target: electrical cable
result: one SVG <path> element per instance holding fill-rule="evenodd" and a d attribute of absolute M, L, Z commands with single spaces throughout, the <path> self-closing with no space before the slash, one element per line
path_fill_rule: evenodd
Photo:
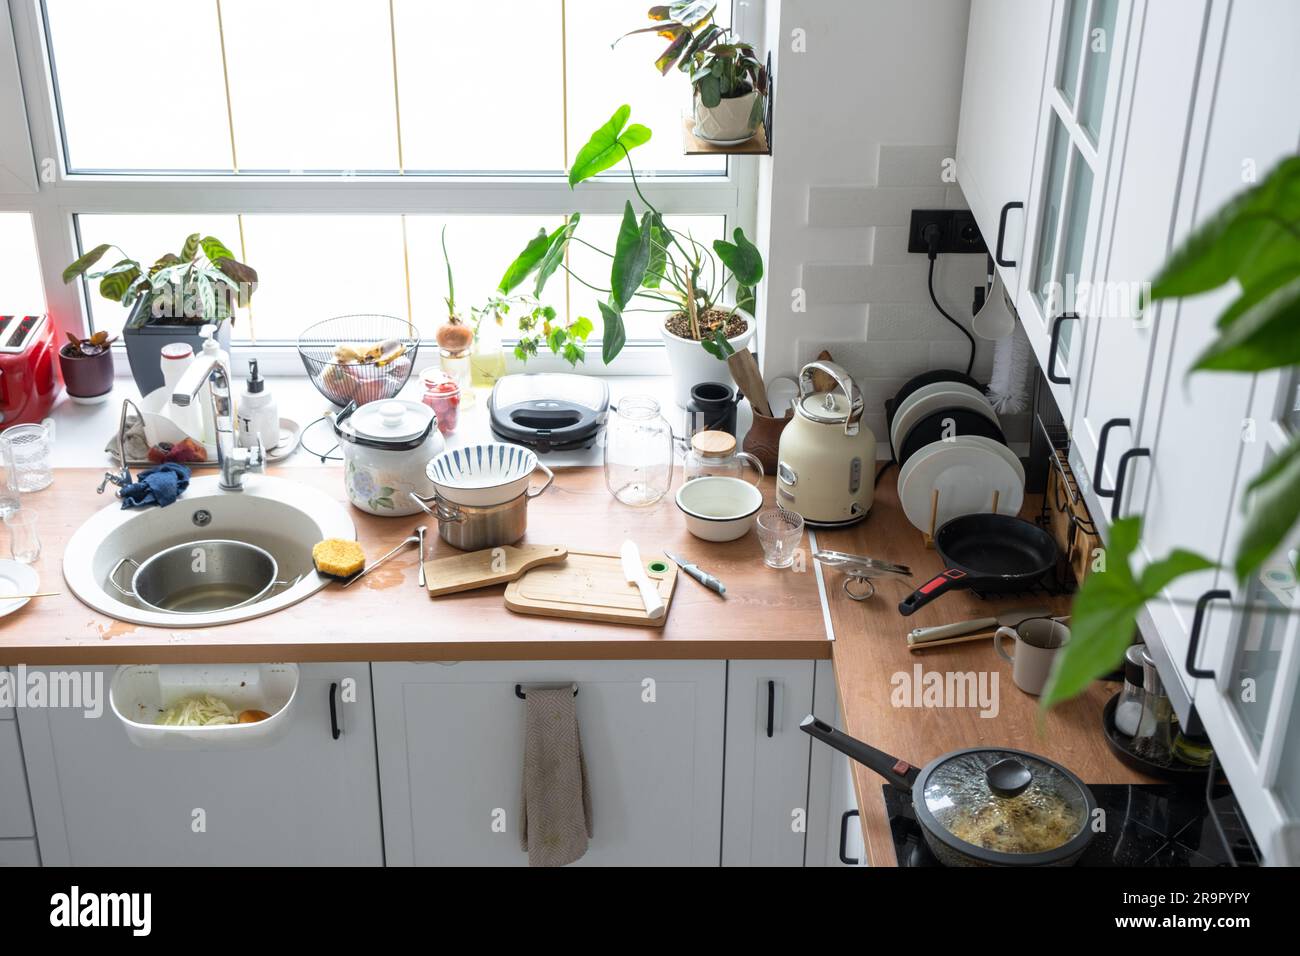
<path fill-rule="evenodd" d="M 969 342 L 969 354 L 968 363 L 965 371 L 967 376 L 971 374 L 975 360 L 976 344 L 972 334 L 957 320 L 946 311 L 940 304 L 936 296 L 933 283 L 935 264 L 937 256 L 931 254 L 930 258 L 928 278 L 928 288 L 930 297 L 935 308 L 945 319 L 962 333 Z"/>

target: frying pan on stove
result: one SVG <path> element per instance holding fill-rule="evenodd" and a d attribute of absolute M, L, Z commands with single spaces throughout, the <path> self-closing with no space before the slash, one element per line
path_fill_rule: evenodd
<path fill-rule="evenodd" d="M 1033 585 L 1054 567 L 1058 558 L 1058 549 L 1052 536 L 1034 523 L 1015 517 L 991 513 L 973 513 L 953 518 L 940 527 L 934 537 L 935 548 L 945 566 L 944 570 L 914 591 L 897 606 L 901 614 L 906 617 L 948 591 L 970 588 L 991 592 L 1004 592 L 1024 589 Z"/>

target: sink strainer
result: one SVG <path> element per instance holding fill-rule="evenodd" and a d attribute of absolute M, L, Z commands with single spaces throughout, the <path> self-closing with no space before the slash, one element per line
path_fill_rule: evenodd
<path fill-rule="evenodd" d="M 278 564 L 267 551 L 254 545 L 232 540 L 203 540 L 172 546 L 151 556 L 142 563 L 125 556 L 109 572 L 108 583 L 121 594 L 148 608 L 170 614 L 201 614 L 233 609 L 261 600 L 277 587 L 290 587 L 291 582 L 278 581 Z M 117 576 L 124 563 L 134 566 L 129 588 L 118 583 Z"/>

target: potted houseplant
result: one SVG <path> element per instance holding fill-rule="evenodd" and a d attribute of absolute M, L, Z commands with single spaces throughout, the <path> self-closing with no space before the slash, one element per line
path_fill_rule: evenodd
<path fill-rule="evenodd" d="M 753 137 L 764 114 L 767 89 L 767 71 L 756 55 L 753 45 L 739 39 L 730 28 L 721 27 L 713 21 L 717 3 L 706 0 L 681 0 L 672 4 L 651 6 L 649 16 L 655 24 L 629 32 L 619 39 L 642 33 L 655 33 L 669 40 L 669 45 L 654 62 L 665 76 L 673 67 L 688 74 L 693 92 L 693 110 L 696 137 L 721 145 L 736 145 Z"/>
<path fill-rule="evenodd" d="M 96 404 L 107 399 L 112 390 L 114 374 L 111 347 L 116 338 L 101 330 L 86 338 L 81 338 L 70 332 L 66 333 L 68 341 L 59 350 L 59 364 L 68 396 L 72 401 L 82 404 Z"/>
<path fill-rule="evenodd" d="M 238 306 L 246 306 L 258 282 L 257 272 L 239 261 L 220 239 L 195 233 L 187 237 L 179 253 L 166 252 L 148 266 L 126 256 L 119 247 L 104 243 L 85 253 L 62 272 L 65 284 L 79 277 L 98 281 L 101 295 L 131 310 L 122 331 L 132 374 L 143 396 L 164 385 L 159 356 L 163 346 L 175 342 L 189 343 L 197 355 L 202 346 L 202 327 L 215 324 L 223 349 L 229 346 L 229 329 Z M 107 269 L 90 271 L 113 248 L 124 256 Z"/>
<path fill-rule="evenodd" d="M 571 187 L 626 160 L 633 189 L 643 209 L 639 217 L 630 199 L 625 203 L 621 225 L 613 252 L 596 248 L 612 262 L 607 287 L 584 279 L 569 270 L 565 254 L 570 241 L 591 245 L 575 235 L 581 217 L 576 213 L 550 234 L 541 229 L 509 266 L 499 287 L 507 293 L 534 275 L 532 295 L 538 298 L 548 278 L 561 268 L 604 298 L 598 301 L 603 326 L 602 359 L 609 365 L 626 343 L 623 311 L 652 311 L 666 315 L 659 331 L 668 351 L 677 403 L 685 407 L 695 383 L 732 380 L 724 359 L 731 353 L 746 346 L 754 331 L 754 287 L 764 274 L 762 256 L 739 227 L 734 230 L 733 241 L 714 240 L 711 250 L 689 235 L 667 226 L 660 211 L 643 196 L 630 160 L 630 150 L 648 141 L 652 133 L 644 126 L 628 122 L 631 108 L 623 104 L 580 150 L 567 176 Z M 586 338 L 581 326 L 570 331 L 569 345 Z M 653 305 L 632 307 L 633 296 Z M 724 295 L 731 295 L 732 305 L 724 304 Z"/>

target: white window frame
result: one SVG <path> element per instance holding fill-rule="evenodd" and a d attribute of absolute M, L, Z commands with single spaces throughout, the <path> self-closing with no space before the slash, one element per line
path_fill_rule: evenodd
<path fill-rule="evenodd" d="M 40 0 L 2 0 L 12 21 L 14 51 L 6 49 L 4 31 L 0 29 L 0 69 L 5 57 L 16 56 L 26 108 L 27 130 L 12 130 L 12 141 L 29 134 L 38 187 L 34 191 L 0 192 L 0 211 L 28 212 L 32 219 L 47 308 L 63 328 L 84 333 L 90 322 L 84 283 L 63 284 L 61 270 L 78 256 L 76 214 L 331 214 L 450 215 L 531 214 L 561 216 L 578 210 L 585 215 L 619 214 L 632 192 L 627 176 L 602 177 L 573 192 L 562 176 L 446 176 L 435 174 L 367 176 L 159 176 L 70 173 L 66 165 Z M 659 177 L 638 172 L 642 192 L 666 215 L 724 215 L 727 235 L 738 225 L 753 236 L 756 222 L 757 157 L 731 157 L 725 175 Z M 667 358 L 661 342 L 633 341 L 608 368 L 601 360 L 599 344 L 589 346 L 579 372 L 614 375 L 667 374 Z M 293 343 L 270 342 L 240 345 L 241 353 L 255 352 L 266 374 L 304 374 Z M 736 0 L 733 26 L 745 36 L 761 36 L 764 0 Z M 547 353 L 526 363 L 529 371 L 570 370 L 564 361 Z M 125 354 L 116 354 L 119 375 L 126 372 Z M 423 349 L 419 366 L 429 361 L 431 349 Z M 511 371 L 523 369 L 511 356 Z M 10 138 L 10 130 L 0 129 L 0 138 Z"/>

